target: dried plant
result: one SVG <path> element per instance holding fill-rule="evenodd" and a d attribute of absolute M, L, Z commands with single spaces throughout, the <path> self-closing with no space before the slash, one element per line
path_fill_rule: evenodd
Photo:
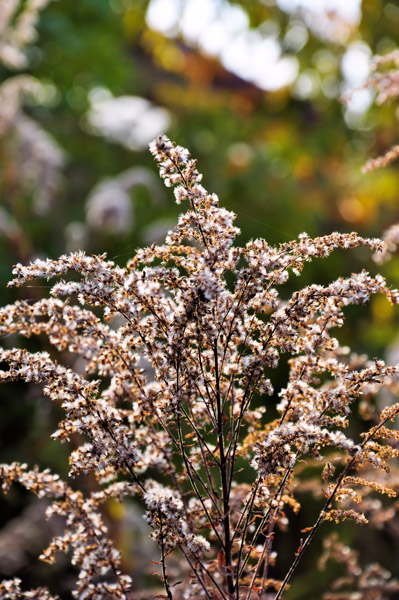
<path fill-rule="evenodd" d="M 172 599 L 244 600 L 281 598 L 308 546 L 324 522 L 351 519 L 363 525 L 371 511 L 369 499 L 377 494 L 395 497 L 395 491 L 379 474 L 389 471 L 389 461 L 398 457 L 399 432 L 390 426 L 399 413 L 399 402 L 385 407 L 358 440 L 346 433 L 355 400 L 362 397 L 362 411 L 375 411 L 373 403 L 381 388 L 399 392 L 399 367 L 352 353 L 332 333 L 344 324 L 346 305 L 366 304 L 372 294 L 381 293 L 393 304 L 399 304 L 399 291 L 389 287 L 381 274 L 374 277 L 364 271 L 324 286 L 312 283 L 285 300 L 277 290 L 293 275 L 299 275 L 307 262 L 329 256 L 336 248 L 348 249 L 363 246 L 380 253 L 385 245 L 379 240 L 337 233 L 313 239 L 302 233 L 297 240 L 274 247 L 261 238 L 240 247 L 232 245 L 237 234 L 233 213 L 219 207 L 218 198 L 201 187 L 201 176 L 188 152 L 161 135 L 150 145 L 166 185 L 174 187 L 175 201 L 189 205 L 163 243 L 140 250 L 124 269 L 102 256 L 87 256 L 81 252 L 14 267 L 12 286 L 20 286 L 36 278 L 68 277 L 52 285 L 49 299 L 16 302 L 0 310 L 0 330 L 3 335 L 46 336 L 58 353 L 68 351 L 85 359 L 86 376 L 56 361 L 50 353 L 13 348 L 1 350 L 1 381 L 23 380 L 43 384 L 43 394 L 61 402 L 66 416 L 52 437 L 58 440 L 80 439 L 80 446 L 70 454 L 70 476 L 94 473 L 100 488 L 85 496 L 50 473 L 15 463 L 0 466 L 4 492 L 16 481 L 39 496 L 53 500 L 49 512 L 66 518 L 65 534 L 54 539 L 40 558 L 53 563 L 57 551 L 70 552 L 79 573 L 74 597 L 82 599 L 142 598 L 129 576 L 121 574 L 120 554 L 109 539 L 100 506 L 109 498 L 138 497 L 146 509 L 145 518 L 160 549 L 157 564 L 164 591 L 157 596 Z M 319 500 L 320 510 L 314 524 L 297 534 L 303 537 L 284 577 L 277 577 L 279 561 L 274 538 L 287 528 L 290 511 L 300 512 L 300 492 L 309 480 L 304 465 L 312 469 L 311 489 Z M 1 598 L 52 598 L 45 590 L 21 591 L 19 579 L 1 583 Z M 285 354 L 290 355 L 287 387 L 274 392 L 270 377 Z M 330 545 L 326 551 L 339 558 L 341 548 Z M 245 483 L 237 475 L 245 464 Z"/>
<path fill-rule="evenodd" d="M 0 147 L 3 158 L 2 171 L 0 175 L 0 189 L 3 195 L 7 197 L 9 209 L 5 214 L 6 220 L 13 220 L 13 196 L 18 192 L 32 197 L 33 212 L 40 215 L 48 213 L 59 190 L 61 179 L 61 171 L 65 162 L 65 156 L 58 144 L 36 121 L 24 114 L 23 105 L 26 96 L 40 104 L 39 98 L 44 96 L 49 84 L 43 84 L 33 76 L 25 73 L 8 76 L 4 81 L 0 82 Z M 16 70 L 25 69 L 28 65 L 26 47 L 38 38 L 36 27 L 40 12 L 45 9 L 51 0 L 2 0 L 0 10 L 0 66 L 4 66 L 7 70 Z"/>
<path fill-rule="evenodd" d="M 399 592 L 399 580 L 391 578 L 389 573 L 378 564 L 376 563 L 368 565 L 363 569 L 359 560 L 359 553 L 348 546 L 339 541 L 337 534 L 334 533 L 323 540 L 324 552 L 320 559 L 319 564 L 320 568 L 325 568 L 328 560 L 331 559 L 340 564 L 344 567 L 344 575 L 336 580 L 333 585 L 333 590 L 323 595 L 323 600 L 373 600 L 386 598 Z"/>
<path fill-rule="evenodd" d="M 39 12 L 49 4 L 50 0 L 2 0 L 0 15 L 0 61 L 8 67 L 12 69 L 19 69 L 26 66 L 26 57 L 24 53 L 25 46 L 35 40 L 37 35 L 36 28 Z"/>
<path fill-rule="evenodd" d="M 376 102 L 380 105 L 399 97 L 399 50 L 397 49 L 383 56 L 375 56 L 372 62 L 372 74 L 363 87 L 372 89 L 376 94 Z M 396 160 L 399 156 L 399 145 L 395 145 L 387 150 L 383 155 L 376 158 L 369 159 L 363 168 L 363 172 L 367 173 L 381 167 L 386 167 Z"/>

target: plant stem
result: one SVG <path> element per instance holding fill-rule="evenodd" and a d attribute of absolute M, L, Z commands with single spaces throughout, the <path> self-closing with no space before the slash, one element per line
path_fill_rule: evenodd
<path fill-rule="evenodd" d="M 232 566 L 232 550 L 230 530 L 230 511 L 229 494 L 227 457 L 224 450 L 223 421 L 223 415 L 221 407 L 221 400 L 218 359 L 217 342 L 214 343 L 214 362 L 215 370 L 216 392 L 217 414 L 217 432 L 220 456 L 220 469 L 222 489 L 223 510 L 222 523 L 223 521 L 226 581 L 228 593 L 233 596 L 234 590 L 234 584 Z"/>
<path fill-rule="evenodd" d="M 162 514 L 160 510 L 159 515 L 160 524 L 161 558 L 162 579 L 168 599 L 169 600 L 173 600 L 172 592 L 169 585 L 166 571 L 165 560 L 165 550 L 163 532 Z"/>

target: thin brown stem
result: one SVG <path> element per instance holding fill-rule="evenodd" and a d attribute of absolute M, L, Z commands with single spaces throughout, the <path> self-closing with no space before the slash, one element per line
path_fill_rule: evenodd
<path fill-rule="evenodd" d="M 230 523 L 230 511 L 229 492 L 228 479 L 229 479 L 227 459 L 224 448 L 224 443 L 223 414 L 221 408 L 221 400 L 219 374 L 217 343 L 215 341 L 214 350 L 214 359 L 216 390 L 217 418 L 217 433 L 220 457 L 220 463 L 219 467 L 222 487 L 223 515 L 222 519 L 224 534 L 224 544 L 225 558 L 226 580 L 227 588 L 230 595 L 234 594 L 234 584 L 232 568 L 232 553 Z"/>
<path fill-rule="evenodd" d="M 163 530 L 162 511 L 159 511 L 160 533 L 160 539 L 161 559 L 162 579 L 161 577 L 168 599 L 169 600 L 173 600 L 173 596 L 170 587 L 166 570 L 165 559 L 166 558 L 165 551 L 165 543 L 164 539 Z"/>

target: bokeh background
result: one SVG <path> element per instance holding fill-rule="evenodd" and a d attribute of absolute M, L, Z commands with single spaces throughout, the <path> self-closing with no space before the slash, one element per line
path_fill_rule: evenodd
<path fill-rule="evenodd" d="M 368 158 L 381 154 L 398 140 L 398 108 L 394 101 L 378 105 L 366 84 L 373 55 L 394 51 L 399 41 L 399 3 L 380 0 L 78 0 L 0 0 L 0 280 L 2 305 L 19 297 L 37 299 L 48 291 L 40 284 L 16 291 L 6 289 L 13 264 L 77 250 L 106 254 L 121 265 L 127 262 L 137 247 L 161 240 L 180 212 L 169 190 L 163 188 L 146 145 L 161 131 L 191 151 L 203 175 L 205 188 L 218 194 L 223 205 L 237 213 L 241 244 L 250 238 L 265 237 L 271 244 L 288 241 L 304 231 L 315 237 L 335 230 L 377 236 L 399 219 L 399 183 L 397 164 L 365 175 L 361 170 Z M 42 397 L 39 388 L 15 384 L 0 389 L 0 461 L 24 460 L 67 474 L 68 466 L 66 450 L 48 439 L 61 414 Z M 22 575 L 30 586 L 46 580 L 68 598 L 68 576 L 64 562 L 52 569 L 35 561 L 50 532 L 42 524 L 43 504 L 27 504 L 27 496 L 18 488 L 1 501 L 0 576 Z M 367 308 L 353 309 L 341 338 L 357 351 L 391 358 L 398 354 L 398 314 L 379 296 Z M 376 272 L 368 251 L 337 252 L 332 258 L 309 265 L 295 285 L 324 283 L 362 268 Z M 150 555 L 140 515 L 117 506 L 109 506 L 109 520 L 121 547 L 140 544 L 141 558 L 131 551 L 127 567 L 137 575 Z M 367 562 L 382 554 L 392 573 L 398 576 L 399 539 L 384 532 L 360 545 L 359 531 L 347 525 L 342 534 L 363 552 Z M 292 598 L 320 598 L 327 575 L 309 579 L 319 547 L 306 557 L 299 584 L 286 596 Z M 393 261 L 383 269 L 390 281 L 398 283 L 399 264 Z M 276 374 L 276 388 L 283 386 L 286 373 L 283 368 Z M 288 562 L 297 541 L 282 546 Z M 45 340 L 29 341 L 31 348 L 45 347 Z M 13 338 L 3 340 L 8 347 L 20 343 Z"/>

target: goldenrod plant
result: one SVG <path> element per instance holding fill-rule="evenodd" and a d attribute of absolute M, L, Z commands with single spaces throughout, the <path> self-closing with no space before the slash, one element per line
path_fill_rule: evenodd
<path fill-rule="evenodd" d="M 160 134 L 150 146 L 166 186 L 173 187 L 176 202 L 186 208 L 163 243 L 140 249 L 123 269 L 104 256 L 89 256 L 82 252 L 15 266 L 10 286 L 18 287 L 37 279 L 56 279 L 48 297 L 33 302 L 21 300 L 0 310 L 1 335 L 46 336 L 60 357 L 65 350 L 82 358 L 85 374 L 57 361 L 50 353 L 14 348 L 1 350 L 2 382 L 20 380 L 42 384 L 44 394 L 61 403 L 66 415 L 52 436 L 56 441 L 81 440 L 70 455 L 70 477 L 94 474 L 99 488 L 84 495 L 52 473 L 24 464 L 1 465 L 0 472 L 5 493 L 15 481 L 51 503 L 46 513 L 65 517 L 65 534 L 55 537 L 40 558 L 53 563 L 58 551 L 68 552 L 78 572 L 73 598 L 96 600 L 143 598 L 128 574 L 122 573 L 120 552 L 111 541 L 100 510 L 108 498 L 139 498 L 159 552 L 156 563 L 163 589 L 157 596 L 172 599 L 242 600 L 281 599 L 294 580 L 302 557 L 326 521 L 338 522 L 350 519 L 362 525 L 377 520 L 369 495 L 396 496 L 387 476 L 391 459 L 399 458 L 398 401 L 384 406 L 355 439 L 347 430 L 358 398 L 365 414 L 383 389 L 399 393 L 399 365 L 354 353 L 337 339 L 336 331 L 344 325 L 346 306 L 367 304 L 373 294 L 382 294 L 394 305 L 399 304 L 399 291 L 390 287 L 382 275 L 371 276 L 366 270 L 324 285 L 313 283 L 287 296 L 287 281 L 300 275 L 307 262 L 324 259 L 339 248 L 348 250 L 362 246 L 381 256 L 391 250 L 380 240 L 338 233 L 312 238 L 304 233 L 292 242 L 271 246 L 263 239 L 254 239 L 241 247 L 234 244 L 238 231 L 233 213 L 219 206 L 218 198 L 201 185 L 201 176 L 189 152 Z M 383 599 L 399 589 L 399 583 L 380 568 L 362 571 L 356 555 L 331 536 L 326 539 L 324 560 L 350 555 L 356 564 L 354 584 L 366 581 L 364 599 L 371 588 Z M 320 500 L 318 517 L 303 532 L 290 531 L 290 515 L 301 510 L 300 492 L 307 479 L 305 464 L 312 467 L 313 478 L 308 488 Z M 287 529 L 298 538 L 298 548 L 284 577 L 275 577 L 280 559 L 274 543 Z M 19 578 L 1 582 L 1 598 L 54 598 L 45 589 L 22 591 Z M 289 374 L 285 388 L 274 390 L 271 380 L 274 369 L 288 357 Z M 348 591 L 339 598 L 359 598 Z M 244 465 L 245 482 L 238 475 Z"/>

